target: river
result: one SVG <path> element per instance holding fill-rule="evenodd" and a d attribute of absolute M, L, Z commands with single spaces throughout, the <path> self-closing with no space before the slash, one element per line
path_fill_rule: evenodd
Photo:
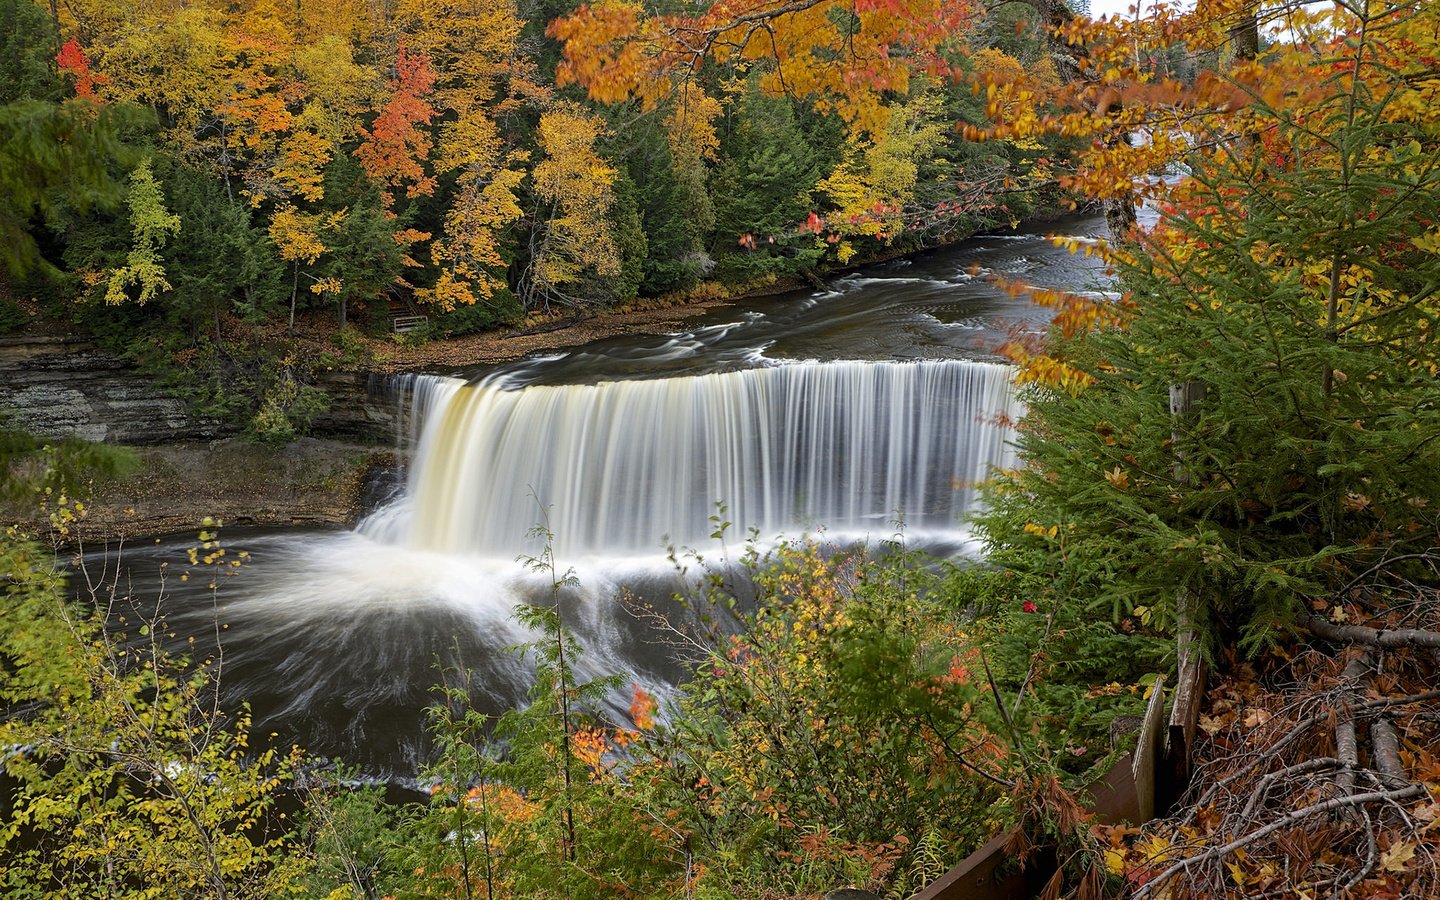
<path fill-rule="evenodd" d="M 1101 264 L 1051 245 L 1046 233 L 1091 237 L 1103 233 L 1103 218 L 1079 215 L 1012 233 L 990 235 L 833 279 L 824 290 L 745 301 L 711 312 L 674 334 L 608 339 L 499 366 L 398 376 L 388 385 L 410 426 L 396 438 L 411 461 L 405 481 L 354 530 L 277 529 L 223 532 L 224 556 L 191 564 L 194 533 L 86 554 L 87 582 L 119 585 L 111 616 L 134 633 L 140 621 L 161 620 L 179 649 L 216 660 L 223 695 L 250 702 L 257 728 L 378 777 L 405 782 L 424 760 L 423 713 L 443 669 L 472 669 L 475 706 L 492 714 L 524 702 L 533 669 L 513 647 L 533 638 L 511 615 L 517 603 L 544 602 L 556 574 L 573 569 L 578 583 L 561 591 L 568 621 L 586 648 L 579 667 L 586 676 L 617 674 L 659 692 L 683 677 L 654 615 L 683 627 L 697 613 L 671 599 L 686 584 L 666 549 L 689 547 L 713 561 L 738 552 L 750 527 L 764 543 L 805 533 L 838 543 L 891 539 L 903 529 L 906 542 L 947 556 L 965 552 L 970 540 L 963 520 L 974 501 L 973 482 L 1014 458 L 1008 421 L 1020 413 L 997 348 L 1017 332 L 1042 332 L 1049 312 L 997 289 L 985 276 L 995 273 L 1046 287 L 1103 290 Z M 531 572 L 517 557 L 536 556 L 549 546 L 558 572 Z M 719 503 L 732 526 L 721 543 L 711 539 Z M 537 524 L 550 530 L 549 541 L 530 532 Z"/>

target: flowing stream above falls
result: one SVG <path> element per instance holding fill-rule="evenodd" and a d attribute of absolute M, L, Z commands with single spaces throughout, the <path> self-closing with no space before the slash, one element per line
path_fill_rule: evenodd
<path fill-rule="evenodd" d="M 408 464 L 398 488 L 353 530 L 281 529 L 223 532 L 225 547 L 249 552 L 249 561 L 211 591 L 207 575 L 180 580 L 194 534 L 85 556 L 90 582 L 124 582 L 135 599 L 130 622 L 158 608 L 185 649 L 204 656 L 223 648 L 220 681 L 226 697 L 250 701 L 259 730 L 386 777 L 409 778 L 426 757 L 422 714 L 445 667 L 474 669 L 477 708 L 494 713 L 524 703 L 534 668 L 511 648 L 532 638 L 511 614 L 518 604 L 548 600 L 551 580 L 516 561 L 544 546 L 530 530 L 544 524 L 561 570 L 574 566 L 580 585 L 564 588 L 567 621 L 584 645 L 581 675 L 614 674 L 661 692 L 685 676 L 653 623 L 656 613 L 683 627 L 697 612 L 672 600 L 686 581 L 667 558 L 666 545 L 697 548 L 712 560 L 720 555 L 711 518 L 723 503 L 730 553 L 753 527 L 762 541 L 817 532 L 836 543 L 890 539 L 902 520 L 907 542 L 949 555 L 965 550 L 976 481 L 1015 460 L 1009 423 L 1019 414 L 1008 370 L 995 353 L 1010 336 L 1043 331 L 1048 313 L 987 283 L 985 271 L 1022 277 L 1043 287 L 1104 290 L 1098 262 L 1057 249 L 1038 230 L 991 236 L 837 278 L 824 290 L 743 301 L 704 315 L 676 333 L 608 339 L 499 366 L 397 376 L 385 386 L 407 412 L 399 444 Z M 1049 229 L 1084 237 L 1101 233 L 1099 217 L 1075 216 Z"/>

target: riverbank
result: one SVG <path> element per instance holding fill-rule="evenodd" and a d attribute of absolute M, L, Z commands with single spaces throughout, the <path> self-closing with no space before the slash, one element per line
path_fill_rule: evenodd
<path fill-rule="evenodd" d="M 577 315 L 533 316 L 523 324 L 451 338 L 415 343 L 393 338 L 364 338 L 364 346 L 372 361 L 369 370 L 385 374 L 512 362 L 532 353 L 557 350 L 603 339 L 630 335 L 665 334 L 680 330 L 695 317 L 736 304 L 799 291 L 823 289 L 830 280 L 883 264 L 957 246 L 980 236 L 981 232 L 969 232 L 931 246 L 887 249 L 808 275 L 766 279 L 742 285 L 726 285 L 706 281 L 693 288 L 663 296 L 641 298 L 618 307 Z M 1038 231 L 1077 212 L 1048 205 L 1029 216 L 1018 226 L 1017 231 Z M 334 331 L 327 318 L 323 326 Z"/>
<path fill-rule="evenodd" d="M 562 317 L 532 320 L 531 324 L 421 343 L 408 344 L 372 339 L 368 342 L 374 361 L 374 371 L 389 373 L 430 369 L 439 367 L 497 364 L 515 360 L 532 353 L 569 347 L 605 338 L 642 334 L 662 334 L 676 330 L 695 317 L 741 301 L 803 288 L 803 283 L 795 282 L 730 295 L 694 293 L 668 300 L 650 301 L 578 317 Z"/>

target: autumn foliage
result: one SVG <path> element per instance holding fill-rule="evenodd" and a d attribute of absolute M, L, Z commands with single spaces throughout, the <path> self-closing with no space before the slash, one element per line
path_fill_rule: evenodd
<path fill-rule="evenodd" d="M 395 73 L 389 84 L 390 96 L 369 130 L 358 129 L 362 140 L 355 153 L 366 173 L 391 189 L 405 183 L 407 195 L 412 197 L 433 193 L 434 179 L 426 174 L 422 164 L 431 151 L 431 141 L 423 129 L 431 123 L 436 113 L 427 100 L 434 87 L 435 77 L 427 57 L 408 53 L 403 43 L 398 50 L 394 67 Z"/>

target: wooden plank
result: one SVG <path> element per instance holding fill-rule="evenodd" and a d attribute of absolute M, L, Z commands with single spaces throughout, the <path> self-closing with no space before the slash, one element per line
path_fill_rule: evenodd
<path fill-rule="evenodd" d="M 1055 871 L 1057 863 L 1052 853 L 1044 848 L 1037 848 L 1023 872 L 1016 861 L 1005 849 L 1017 830 L 1012 828 L 988 842 L 924 889 L 914 895 L 912 900 L 1028 900 L 1038 895 Z M 1135 786 L 1133 755 L 1128 753 L 1121 756 L 1107 773 L 1090 786 L 1088 806 L 1102 824 L 1140 823 Z"/>
<path fill-rule="evenodd" d="M 1155 680 L 1139 734 L 1132 769 L 1137 798 L 1139 822 L 1145 822 L 1154 817 L 1156 806 L 1156 779 L 1157 767 L 1161 761 L 1166 735 L 1164 714 L 1165 678 L 1161 674 Z"/>
<path fill-rule="evenodd" d="M 1124 822 L 1138 825 L 1142 821 L 1139 817 L 1139 806 L 1134 775 L 1134 754 L 1127 753 L 1122 755 L 1107 773 L 1090 787 L 1088 808 L 1094 813 L 1101 824 L 1112 825 Z"/>
<path fill-rule="evenodd" d="M 1201 701 L 1204 693 L 1204 661 L 1200 643 L 1199 625 L 1204 611 L 1200 599 L 1186 587 L 1181 587 L 1176 596 L 1176 626 L 1177 654 L 1176 691 L 1165 742 L 1164 764 L 1160 771 L 1155 796 L 1158 813 L 1168 811 L 1178 802 L 1188 788 L 1191 776 L 1191 757 Z M 1186 432 L 1194 423 L 1208 394 L 1204 382 L 1192 381 L 1169 386 L 1173 447 L 1180 448 Z M 1178 483 L 1184 485 L 1191 479 L 1183 452 L 1176 448 L 1174 471 Z"/>
<path fill-rule="evenodd" d="M 1054 858 L 1038 849 L 1025 869 L 1021 870 L 1017 862 L 1005 849 L 1017 830 L 1013 827 L 989 841 L 934 882 L 912 896 L 912 900 L 1022 900 L 1035 896 L 1055 870 Z"/>
<path fill-rule="evenodd" d="M 1171 716 L 1165 750 L 1165 782 L 1158 796 L 1159 812 L 1168 812 L 1189 788 L 1189 779 L 1194 768 L 1195 730 L 1200 722 L 1200 706 L 1205 697 L 1205 657 L 1200 648 L 1200 635 L 1191 628 L 1184 628 L 1175 638 L 1179 653 L 1178 671 L 1175 676 L 1175 702 L 1171 707 Z"/>
<path fill-rule="evenodd" d="M 392 318 L 392 327 L 395 333 L 407 333 L 413 330 L 420 325 L 428 321 L 428 316 L 419 315 L 421 316 L 403 316 Z"/>

